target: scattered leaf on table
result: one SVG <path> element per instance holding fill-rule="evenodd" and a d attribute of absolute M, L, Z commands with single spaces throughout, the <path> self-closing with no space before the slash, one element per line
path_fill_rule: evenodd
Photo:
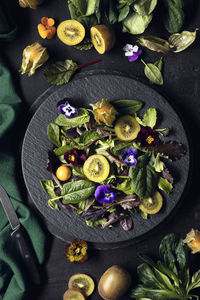
<path fill-rule="evenodd" d="M 162 71 L 163 61 L 163 57 L 162 57 L 153 64 L 160 70 L 160 73 Z"/>
<path fill-rule="evenodd" d="M 171 50 L 172 52 L 177 53 L 182 51 L 189 47 L 195 40 L 196 38 L 196 34 L 197 28 L 194 32 L 186 31 L 184 31 L 180 33 L 172 34 L 169 38 L 169 40 L 168 40 L 171 45 L 172 49 Z"/>
<path fill-rule="evenodd" d="M 141 60 L 144 64 L 145 66 L 144 71 L 146 76 L 150 81 L 152 83 L 159 85 L 163 85 L 164 81 L 163 82 L 163 77 L 158 67 L 151 63 L 147 63 L 147 64 L 142 60 Z"/>
<path fill-rule="evenodd" d="M 182 0 L 163 0 L 163 3 L 165 7 L 164 17 L 163 22 L 164 20 L 164 25 L 168 32 L 171 33 L 176 33 L 180 31 L 183 25 L 184 17 L 184 13 L 182 9 Z"/>
<path fill-rule="evenodd" d="M 145 16 L 143 15 L 148 15 L 152 13 L 155 8 L 157 4 L 157 0 L 138 0 L 140 1 L 136 1 L 133 5 L 134 10 L 139 14 Z"/>
<path fill-rule="evenodd" d="M 58 61 L 52 64 L 45 68 L 44 73 L 45 78 L 50 84 L 61 85 L 67 83 L 76 70 L 77 70 L 78 66 L 76 63 L 71 60 L 67 60 L 63 61 Z"/>
<path fill-rule="evenodd" d="M 143 16 L 138 14 L 139 13 L 131 13 L 124 19 L 123 24 L 123 32 L 128 32 L 131 34 L 142 34 L 148 26 L 152 19 L 152 14 Z"/>

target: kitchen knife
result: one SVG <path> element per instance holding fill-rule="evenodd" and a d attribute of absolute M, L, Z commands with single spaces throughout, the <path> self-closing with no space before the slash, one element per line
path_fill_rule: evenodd
<path fill-rule="evenodd" d="M 34 284 L 39 284 L 41 283 L 39 270 L 39 264 L 37 258 L 27 235 L 20 222 L 14 209 L 10 199 L 7 194 L 7 193 L 4 188 L 0 185 L 0 200 L 1 202 L 8 219 L 12 229 L 11 236 L 14 237 L 17 241 L 19 246 L 20 252 L 22 256 L 29 276 L 29 280 Z"/>

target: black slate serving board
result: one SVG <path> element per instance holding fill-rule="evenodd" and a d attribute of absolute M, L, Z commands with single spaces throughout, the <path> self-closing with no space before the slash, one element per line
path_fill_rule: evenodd
<path fill-rule="evenodd" d="M 182 197 L 188 178 L 190 163 L 190 151 L 187 136 L 182 123 L 178 115 L 164 97 L 149 87 L 131 78 L 118 75 L 113 75 L 102 74 L 89 76 L 72 81 L 66 85 L 59 87 L 53 87 L 39 99 L 40 106 L 37 109 L 30 122 L 25 135 L 22 150 L 22 166 L 25 182 L 29 193 L 36 206 L 48 221 L 51 225 L 51 232 L 65 241 L 69 241 L 70 237 L 78 237 L 95 244 L 100 248 L 104 248 L 103 245 L 120 245 L 120 243 L 126 244 L 130 241 L 143 237 L 158 226 L 162 222 L 172 213 Z M 119 226 L 115 226 L 103 230 L 100 228 L 89 228 L 81 217 L 76 215 L 72 212 L 62 209 L 60 212 L 51 210 L 47 204 L 48 198 L 42 189 L 39 183 L 40 179 L 51 179 L 50 175 L 46 170 L 47 153 L 48 149 L 52 149 L 52 145 L 47 136 L 46 131 L 48 124 L 54 120 L 58 114 L 56 106 L 63 98 L 67 98 L 73 106 L 89 107 L 89 103 L 94 103 L 104 98 L 111 100 L 128 99 L 142 100 L 145 104 L 141 113 L 150 107 L 156 107 L 159 116 L 157 127 L 161 128 L 170 127 L 170 134 L 167 139 L 179 141 L 185 144 L 188 150 L 186 155 L 176 162 L 172 163 L 168 162 L 167 165 L 172 172 L 175 178 L 175 187 L 173 193 L 169 196 L 164 195 L 164 205 L 162 209 L 158 214 L 150 216 L 148 220 L 143 220 L 139 214 L 135 214 L 133 218 L 134 222 L 134 228 L 130 231 L 126 232 Z"/>

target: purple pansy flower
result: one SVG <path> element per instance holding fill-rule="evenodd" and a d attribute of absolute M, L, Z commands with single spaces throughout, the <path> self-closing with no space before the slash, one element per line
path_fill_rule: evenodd
<path fill-rule="evenodd" d="M 69 152 L 65 152 L 64 156 L 64 160 L 65 159 L 67 163 L 69 163 L 73 166 L 75 167 L 83 165 L 87 157 L 86 154 L 87 153 L 83 150 L 79 150 L 74 148 L 70 151 Z"/>
<path fill-rule="evenodd" d="M 104 204 L 112 203 L 114 201 L 115 197 L 115 193 L 110 191 L 110 185 L 101 185 L 97 187 L 95 191 L 95 199 L 101 203 Z"/>
<path fill-rule="evenodd" d="M 126 44 L 124 48 L 123 49 L 125 52 L 125 56 L 127 56 L 130 62 L 136 61 L 138 58 L 140 54 L 141 56 L 142 50 L 136 45 L 134 46 L 130 44 Z"/>
<path fill-rule="evenodd" d="M 62 105 L 58 106 L 58 108 L 61 114 L 64 114 L 66 118 L 72 118 L 76 116 L 77 116 L 78 112 L 76 108 L 70 105 L 69 102 L 66 101 L 65 104 L 60 104 Z"/>
<path fill-rule="evenodd" d="M 127 166 L 135 166 L 137 163 L 137 159 L 134 157 L 137 156 L 137 150 L 134 148 L 128 148 L 130 149 L 125 149 L 122 153 L 122 159 Z"/>

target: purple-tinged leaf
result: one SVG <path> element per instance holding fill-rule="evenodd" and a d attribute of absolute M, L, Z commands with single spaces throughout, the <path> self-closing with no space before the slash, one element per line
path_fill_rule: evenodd
<path fill-rule="evenodd" d="M 172 185 L 174 181 L 174 180 L 173 176 L 172 176 L 167 168 L 164 168 L 163 172 L 162 173 L 163 178 L 167 179 Z"/>

